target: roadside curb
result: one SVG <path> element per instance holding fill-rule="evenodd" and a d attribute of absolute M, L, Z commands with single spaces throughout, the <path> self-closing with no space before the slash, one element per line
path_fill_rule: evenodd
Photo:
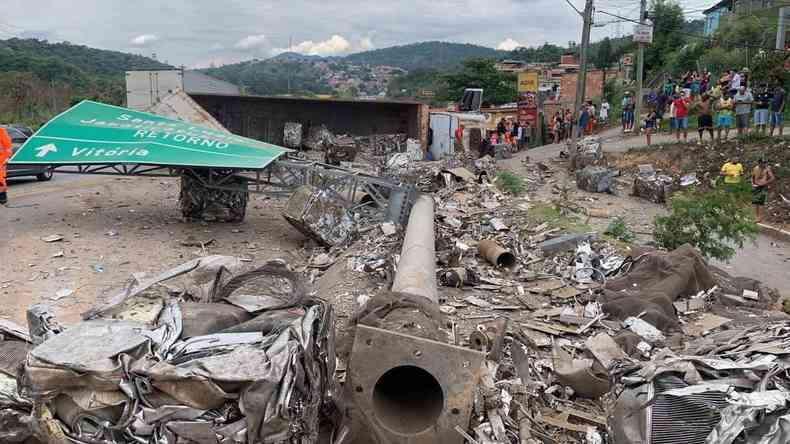
<path fill-rule="evenodd" d="M 757 223 L 761 233 L 768 236 L 781 241 L 790 242 L 790 232 L 785 230 L 780 229 L 763 223 Z"/>

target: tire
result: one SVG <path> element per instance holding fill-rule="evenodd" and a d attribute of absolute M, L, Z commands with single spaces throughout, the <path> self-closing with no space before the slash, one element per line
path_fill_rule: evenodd
<path fill-rule="evenodd" d="M 52 179 L 54 172 L 52 169 L 48 169 L 41 173 L 35 176 L 38 181 L 44 182 L 49 181 Z"/>

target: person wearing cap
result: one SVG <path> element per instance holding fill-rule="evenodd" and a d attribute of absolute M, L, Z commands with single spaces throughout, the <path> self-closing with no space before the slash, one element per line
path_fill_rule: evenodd
<path fill-rule="evenodd" d="M 767 161 L 764 155 L 759 160 L 758 164 L 753 169 L 751 177 L 752 185 L 752 203 L 755 209 L 756 222 L 761 222 L 763 217 L 763 210 L 768 200 L 768 188 L 775 180 L 775 176 L 770 166 Z"/>
<path fill-rule="evenodd" d="M 0 128 L 0 205 L 7 205 L 7 173 L 6 166 L 8 161 L 12 154 L 12 141 L 8 133 L 5 128 Z"/>

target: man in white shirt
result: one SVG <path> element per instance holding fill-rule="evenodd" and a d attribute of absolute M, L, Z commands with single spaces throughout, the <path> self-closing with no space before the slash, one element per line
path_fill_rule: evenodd
<path fill-rule="evenodd" d="M 601 122 L 606 123 L 608 120 L 608 116 L 610 108 L 610 104 L 605 100 L 603 100 L 601 104 L 600 111 L 600 118 Z"/>
<path fill-rule="evenodd" d="M 741 86 L 742 80 L 742 76 L 740 72 L 735 72 L 732 77 L 730 84 L 730 90 L 732 94 L 733 95 L 737 93 Z"/>

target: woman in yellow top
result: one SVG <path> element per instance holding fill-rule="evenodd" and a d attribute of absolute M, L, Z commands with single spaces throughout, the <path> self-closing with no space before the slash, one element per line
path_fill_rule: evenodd
<path fill-rule="evenodd" d="M 727 92 L 722 92 L 722 96 L 717 103 L 716 108 L 718 112 L 717 125 L 717 139 L 721 141 L 722 128 L 725 130 L 725 139 L 729 138 L 729 133 L 733 123 L 733 115 L 734 103 Z"/>

